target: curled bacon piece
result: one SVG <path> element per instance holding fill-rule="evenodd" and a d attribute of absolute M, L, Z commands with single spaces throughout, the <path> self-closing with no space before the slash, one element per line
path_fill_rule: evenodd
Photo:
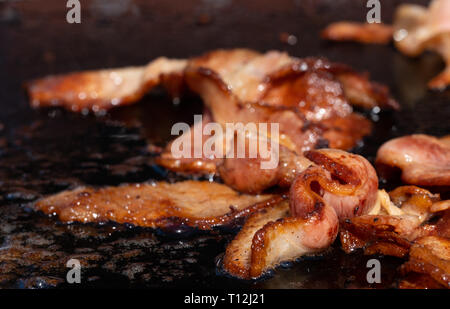
<path fill-rule="evenodd" d="M 224 185 L 211 182 L 186 181 L 172 184 L 161 182 L 150 184 L 143 184 L 125 185 L 117 187 L 109 187 L 97 189 L 85 187 L 78 188 L 72 191 L 65 191 L 38 201 L 35 205 L 35 209 L 50 215 L 57 215 L 62 222 L 99 222 L 112 221 L 120 223 L 129 223 L 139 226 L 155 228 L 168 228 L 179 225 L 185 225 L 205 230 L 211 229 L 218 226 L 227 226 L 257 210 L 280 201 L 280 197 L 275 195 L 256 195 L 252 196 L 240 194 Z"/>
<path fill-rule="evenodd" d="M 440 139 L 432 136 L 424 135 L 410 135 L 391 140 L 382 145 L 378 151 L 376 161 L 377 170 L 384 177 L 389 178 L 392 173 L 392 168 L 399 168 L 402 172 L 401 178 L 406 183 L 424 186 L 450 186 L 450 145 L 445 137 Z"/>
<path fill-rule="evenodd" d="M 290 189 L 289 200 L 289 212 L 286 203 L 267 208 L 251 216 L 236 237 L 227 248 L 224 260 L 224 269 L 233 276 L 246 279 L 257 278 L 283 261 L 290 261 L 305 255 L 312 254 L 322 251 L 330 246 L 337 236 L 339 221 L 369 212 L 375 203 L 378 183 L 375 170 L 364 158 L 338 150 L 328 149 L 308 152 L 306 155 L 315 165 L 308 168 L 297 176 Z"/>

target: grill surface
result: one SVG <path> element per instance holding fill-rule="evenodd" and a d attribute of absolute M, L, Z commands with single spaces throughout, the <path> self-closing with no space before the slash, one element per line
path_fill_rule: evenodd
<path fill-rule="evenodd" d="M 409 59 L 395 51 L 392 46 L 365 46 L 351 43 L 335 44 L 319 40 L 317 32 L 330 22 L 345 19 L 364 21 L 366 12 L 365 1 L 298 0 L 271 1 L 204 0 L 172 1 L 121 0 L 107 7 L 107 0 L 82 1 L 82 23 L 69 25 L 65 20 L 66 9 L 64 1 L 29 1 L 0 2 L 0 287 L 75 287 L 65 282 L 67 260 L 77 257 L 82 263 L 82 287 L 223 287 L 306 288 L 393 287 L 398 277 L 396 270 L 401 260 L 381 256 L 382 283 L 372 286 L 366 283 L 366 261 L 371 258 L 359 254 L 345 255 L 337 244 L 323 257 L 287 264 L 275 271 L 272 277 L 256 282 L 244 282 L 223 276 L 216 264 L 235 231 L 201 233 L 189 230 L 167 233 L 110 223 L 100 226 L 76 224 L 66 225 L 29 210 L 29 203 L 42 196 L 82 184 L 95 185 L 110 185 L 159 179 L 178 180 L 179 176 L 170 174 L 153 165 L 153 155 L 146 150 L 147 143 L 162 145 L 170 139 L 171 124 L 180 121 L 192 122 L 194 113 L 201 113 L 201 103 L 197 98 L 184 99 L 176 106 L 162 93 L 155 92 L 145 97 L 138 105 L 119 109 L 102 117 L 75 115 L 58 109 L 30 110 L 21 86 L 24 81 L 49 74 L 80 70 L 143 64 L 157 56 L 188 57 L 216 48 L 247 47 L 263 51 L 271 49 L 285 50 L 296 56 L 322 56 L 351 65 L 357 70 L 370 72 L 372 78 L 388 85 L 403 107 L 402 112 L 369 115 L 376 123 L 375 131 L 356 151 L 372 159 L 381 143 L 395 136 L 415 133 L 450 134 L 450 91 L 439 93 L 426 92 L 426 81 L 444 67 L 438 55 L 426 54 L 417 59 Z M 382 1 L 382 19 L 391 22 L 393 9 L 400 1 Z M 284 43 L 287 33 L 298 38 L 295 46 Z"/>

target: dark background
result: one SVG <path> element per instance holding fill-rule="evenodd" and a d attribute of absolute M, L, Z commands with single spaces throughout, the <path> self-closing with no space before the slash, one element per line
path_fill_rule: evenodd
<path fill-rule="evenodd" d="M 304 261 L 278 269 L 270 279 L 257 282 L 244 282 L 224 277 L 216 266 L 215 259 L 224 249 L 233 233 L 200 234 L 188 231 L 178 235 L 111 224 L 100 226 L 74 224 L 66 225 L 29 210 L 29 203 L 42 196 L 81 184 L 102 185 L 158 179 L 179 179 L 152 165 L 152 154 L 147 151 L 148 143 L 163 145 L 169 138 L 171 124 L 178 121 L 193 122 L 193 113 L 201 111 L 201 102 L 194 98 L 183 100 L 176 106 L 161 92 L 150 93 L 138 105 L 118 109 L 102 117 L 76 115 L 57 109 L 31 110 L 22 86 L 25 81 L 51 74 L 81 70 L 145 64 L 158 56 L 187 58 L 217 48 L 247 47 L 263 51 L 273 49 L 284 50 L 295 56 L 325 56 L 332 60 L 346 63 L 358 70 L 369 72 L 373 79 L 388 85 L 403 108 L 402 112 L 369 115 L 376 123 L 376 130 L 357 151 L 372 159 L 381 143 L 392 137 L 411 133 L 450 134 L 449 92 L 427 92 L 426 82 L 443 68 L 443 61 L 435 54 L 427 53 L 416 59 L 410 59 L 395 51 L 392 45 L 383 46 L 325 42 L 319 39 L 319 31 L 331 22 L 346 19 L 364 22 L 367 12 L 366 1 L 352 0 L 179 0 L 175 1 L 159 0 L 81 0 L 81 24 L 67 24 L 66 19 L 66 0 L 18 0 L 0 2 L 0 287 L 70 287 L 65 282 L 65 262 L 74 256 L 83 262 L 83 287 L 255 287 L 302 288 L 393 287 L 398 277 L 396 269 L 401 260 L 382 258 L 383 283 L 369 287 L 365 280 L 367 258 L 358 254 L 347 256 L 341 252 L 337 244 L 326 257 L 310 261 Z M 428 1 L 391 1 L 381 1 L 382 21 L 391 23 L 394 9 L 400 2 L 428 3 Z M 296 43 L 291 45 L 285 40 L 288 35 L 296 36 Z"/>

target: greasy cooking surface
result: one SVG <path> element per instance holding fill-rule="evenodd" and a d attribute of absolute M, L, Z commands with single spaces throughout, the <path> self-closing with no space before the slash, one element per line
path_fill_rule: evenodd
<path fill-rule="evenodd" d="M 180 121 L 193 122 L 193 113 L 201 113 L 201 104 L 197 98 L 185 99 L 174 105 L 164 94 L 147 95 L 140 104 L 115 110 L 109 115 L 99 118 L 70 114 L 61 110 L 30 110 L 21 87 L 23 81 L 55 73 L 63 73 L 75 70 L 143 64 L 158 56 L 187 57 L 220 47 L 247 47 L 263 51 L 271 49 L 285 50 L 296 56 L 321 56 L 350 65 L 357 71 L 369 71 L 373 79 L 387 84 L 403 107 L 403 112 L 370 115 L 376 122 L 373 135 L 357 150 L 373 161 L 378 146 L 392 137 L 414 133 L 441 135 L 450 133 L 449 91 L 441 93 L 427 92 L 426 82 L 444 67 L 438 55 L 428 53 L 417 59 L 410 59 L 395 51 L 393 47 L 319 41 L 319 31 L 331 22 L 346 19 L 362 21 L 366 14 L 365 1 L 282 1 L 275 7 L 268 1 L 239 1 L 239 6 L 232 6 L 237 0 L 215 0 L 163 1 L 125 0 L 106 8 L 107 0 L 94 0 L 82 5 L 82 25 L 70 25 L 65 22 L 65 4 L 55 0 L 47 1 L 45 7 L 37 0 L 0 3 L 0 287 L 30 287 L 69 286 L 65 283 L 65 263 L 71 258 L 78 258 L 84 266 L 83 286 L 206 287 L 250 287 L 285 288 L 370 287 L 365 281 L 367 256 L 344 254 L 336 245 L 330 254 L 317 260 L 302 261 L 289 268 L 277 269 L 273 278 L 255 283 L 239 281 L 216 275 L 215 257 L 221 254 L 233 234 L 197 233 L 187 230 L 177 238 L 149 230 L 112 224 L 100 226 L 74 224 L 68 226 L 29 211 L 25 204 L 45 194 L 54 193 L 78 184 L 97 185 L 114 185 L 124 182 L 138 182 L 154 179 L 182 179 L 153 166 L 152 155 L 146 151 L 146 140 L 161 146 L 170 139 L 170 129 L 173 123 Z M 391 287 L 395 282 L 395 270 L 401 261 L 393 258 L 382 258 L 382 283 L 372 287 Z M 382 1 L 382 19 L 391 23 L 393 7 L 403 1 Z M 410 1 L 423 4 L 428 1 Z"/>

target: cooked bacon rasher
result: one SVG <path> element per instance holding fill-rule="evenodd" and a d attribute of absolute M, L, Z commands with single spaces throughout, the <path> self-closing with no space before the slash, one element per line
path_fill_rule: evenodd
<path fill-rule="evenodd" d="M 62 192 L 42 199 L 35 203 L 35 209 L 50 215 L 56 215 L 62 222 L 105 222 L 110 221 L 133 224 L 138 226 L 164 229 L 184 225 L 206 230 L 221 226 L 228 226 L 256 211 L 267 206 L 278 202 L 282 198 L 277 195 L 250 195 L 240 194 L 224 185 L 206 181 L 186 181 L 175 183 L 157 182 L 149 184 L 135 184 L 101 188 L 80 187 L 74 190 Z"/>

